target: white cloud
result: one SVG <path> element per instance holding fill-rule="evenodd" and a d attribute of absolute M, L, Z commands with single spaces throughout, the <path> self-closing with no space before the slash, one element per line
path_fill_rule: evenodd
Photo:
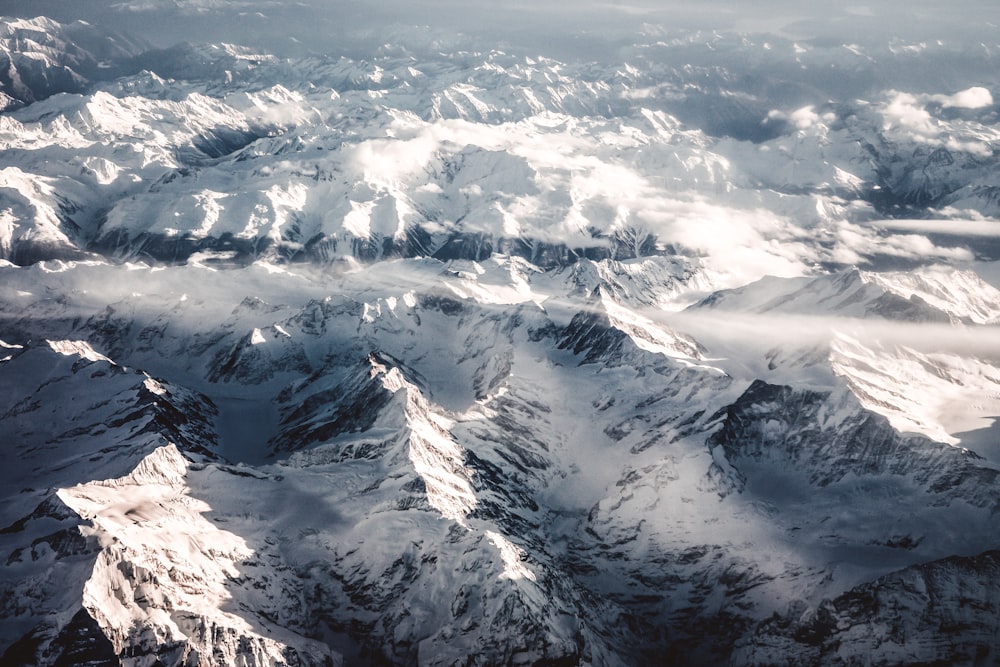
<path fill-rule="evenodd" d="M 924 104 L 914 95 L 903 92 L 894 92 L 892 97 L 884 108 L 883 113 L 884 122 L 883 129 L 904 128 L 913 134 L 928 137 L 937 133 L 938 129 L 930 113 L 924 108 Z"/>
<path fill-rule="evenodd" d="M 700 197 L 689 201 L 660 198 L 644 202 L 646 207 L 636 212 L 636 217 L 646 222 L 662 242 L 672 243 L 694 251 L 703 256 L 708 267 L 723 277 L 727 285 L 738 285 L 769 275 L 788 277 L 803 275 L 817 258 L 815 252 L 801 240 L 803 231 L 787 220 L 767 210 L 731 208 Z"/>
<path fill-rule="evenodd" d="M 925 236 L 914 234 L 906 234 L 904 235 L 895 235 L 884 238 L 880 247 L 883 253 L 906 258 L 939 258 L 957 261 L 970 261 L 974 259 L 972 252 L 966 248 L 960 247 L 947 247 L 937 246 Z"/>
<path fill-rule="evenodd" d="M 943 146 L 950 150 L 978 154 L 988 158 L 993 152 L 987 143 L 978 138 L 964 142 L 960 137 L 966 133 L 970 123 L 966 121 L 948 121 L 936 118 L 926 107 L 935 102 L 945 108 L 977 109 L 991 105 L 993 101 L 991 93 L 983 87 L 972 87 L 951 95 L 918 95 L 897 91 L 888 91 L 888 100 L 881 108 L 884 131 L 896 133 L 906 139 L 934 146 Z"/>
<path fill-rule="evenodd" d="M 799 109 L 790 114 L 789 119 L 795 126 L 798 130 L 804 130 L 820 122 L 820 118 L 812 106 L 808 106 Z"/>
<path fill-rule="evenodd" d="M 815 107 L 810 105 L 796 110 L 786 116 L 778 112 L 777 117 L 782 117 L 801 131 L 807 130 L 815 126 L 823 126 L 832 122 L 836 119 L 835 114 L 829 112 L 821 115 L 815 111 Z M 775 112 L 772 112 L 768 117 L 775 117 Z"/>
<path fill-rule="evenodd" d="M 980 219 L 961 219 L 919 220 L 889 219 L 877 223 L 882 227 L 920 232 L 961 236 L 1000 237 L 1000 221 Z"/>
<path fill-rule="evenodd" d="M 942 260 L 956 262 L 968 262 L 974 259 L 973 253 L 965 247 L 953 247 L 936 245 L 925 236 L 918 234 L 905 234 L 885 233 L 884 228 L 892 226 L 893 221 L 881 221 L 864 225 L 853 224 L 845 221 L 838 225 L 835 245 L 830 253 L 830 260 L 845 264 L 862 264 L 868 258 L 884 255 L 911 260 Z M 906 223 L 915 221 L 898 221 L 900 229 L 907 229 Z"/>
<path fill-rule="evenodd" d="M 931 100 L 941 103 L 944 107 L 972 109 L 977 109 L 987 107 L 993 105 L 993 97 L 989 90 L 983 87 L 975 86 L 951 95 L 935 95 L 930 97 Z"/>

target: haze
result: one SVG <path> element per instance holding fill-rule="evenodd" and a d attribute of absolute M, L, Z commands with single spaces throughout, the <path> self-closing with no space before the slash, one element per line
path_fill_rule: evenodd
<path fill-rule="evenodd" d="M 718 0 L 698 3 L 637 1 L 631 2 L 463 2 L 449 0 L 415 3 L 393 0 L 371 3 L 348 0 L 304 0 L 296 3 L 271 0 L 126 0 L 119 2 L 108 0 L 5 0 L 0 3 L 0 14 L 27 17 L 44 14 L 60 21 L 86 20 L 142 37 L 160 48 L 182 41 L 222 41 L 259 46 L 284 55 L 311 51 L 357 55 L 392 40 L 399 26 L 427 25 L 428 47 L 441 40 L 460 40 L 469 48 L 524 49 L 566 59 L 598 60 L 613 56 L 621 47 L 634 43 L 636 33 L 657 34 L 689 29 L 771 33 L 797 39 L 884 43 L 887 37 L 909 40 L 952 40 L 972 45 L 992 38 L 1000 21 L 1000 8 L 995 3 L 972 0 L 944 4 L 933 2 L 891 2 L 847 4 L 828 2 L 803 3 L 786 0 L 749 4 Z"/>

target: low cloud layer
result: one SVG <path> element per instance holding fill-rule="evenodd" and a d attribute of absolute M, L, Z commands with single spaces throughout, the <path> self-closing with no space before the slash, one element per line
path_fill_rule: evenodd
<path fill-rule="evenodd" d="M 1000 222 L 994 220 L 978 219 L 941 219 L 937 220 L 929 219 L 912 220 L 906 219 L 887 219 L 879 222 L 880 226 L 890 229 L 899 230 L 908 230 L 916 232 L 953 236 L 971 236 L 1000 238 Z"/>

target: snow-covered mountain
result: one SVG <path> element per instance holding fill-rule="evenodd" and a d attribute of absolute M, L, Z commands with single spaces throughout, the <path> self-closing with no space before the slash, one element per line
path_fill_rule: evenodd
<path fill-rule="evenodd" d="M 610 60 L 561 60 L 516 48 L 466 49 L 403 30 L 365 59 L 335 52 L 282 54 L 230 43 L 151 44 L 94 26 L 42 18 L 0 20 L 6 70 L 0 126 L 0 438 L 5 458 L 0 519 L 0 663 L 15 665 L 372 665 L 988 664 L 996 654 L 996 558 L 1000 488 L 1000 290 L 998 286 L 996 45 L 823 42 L 747 33 L 645 30 Z M 212 16 L 227 3 L 177 3 L 176 10 Z M 120 11 L 166 11 L 126 2 Z"/>

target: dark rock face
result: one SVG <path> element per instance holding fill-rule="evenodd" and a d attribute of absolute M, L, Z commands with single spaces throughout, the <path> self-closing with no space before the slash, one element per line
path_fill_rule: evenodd
<path fill-rule="evenodd" d="M 93 254 L 64 242 L 34 241 L 30 240 L 17 243 L 8 257 L 0 257 L 0 259 L 6 259 L 20 266 L 28 266 L 43 261 L 57 260 L 70 261 L 80 261 L 94 258 Z"/>
<path fill-rule="evenodd" d="M 156 263 L 169 264 L 184 264 L 196 253 L 205 252 L 225 253 L 232 256 L 225 259 L 221 258 L 208 261 L 232 267 L 244 266 L 249 264 L 273 243 L 267 239 L 254 239 L 238 238 L 230 234 L 197 238 L 188 235 L 177 237 L 165 237 L 161 235 L 145 233 L 133 235 L 122 229 L 118 229 L 102 235 L 88 246 L 91 251 L 107 257 L 123 260 L 131 258 L 143 257 Z M 35 261 L 49 258 L 35 254 Z"/>
<path fill-rule="evenodd" d="M 614 246 L 617 250 L 610 247 L 606 239 L 595 238 L 592 246 L 570 248 L 565 244 L 547 242 L 527 237 L 495 237 L 489 234 L 475 233 L 458 233 L 447 238 L 442 245 L 429 254 L 435 258 L 442 260 L 452 260 L 456 259 L 478 261 L 484 261 L 496 252 L 525 259 L 542 269 L 569 266 L 582 259 L 599 260 L 614 256 L 618 259 L 625 259 L 634 256 L 624 244 Z M 641 246 L 650 254 L 656 254 L 655 241 L 650 241 Z M 413 256 L 401 252 L 399 256 Z"/>
<path fill-rule="evenodd" d="M 853 589 L 834 599 L 825 601 L 816 609 L 800 616 L 777 617 L 764 622 L 735 652 L 737 665 L 769 665 L 842 666 L 866 663 L 884 665 L 996 665 L 1000 655 L 1000 552 L 989 551 L 970 557 L 952 557 L 904 569 Z"/>
<path fill-rule="evenodd" d="M 875 300 L 868 309 L 867 314 L 873 316 L 880 317 L 891 320 L 919 323 L 927 323 L 931 322 L 944 324 L 949 323 L 950 319 L 947 314 L 931 306 L 918 295 L 911 295 L 908 299 L 895 294 L 886 293 Z"/>
<path fill-rule="evenodd" d="M 1000 472 L 984 465 L 976 454 L 916 436 L 905 436 L 893 429 L 886 418 L 858 408 L 846 411 L 841 421 L 827 415 L 839 407 L 831 402 L 831 393 L 797 390 L 756 380 L 727 411 L 722 427 L 709 440 L 709 447 L 721 446 L 728 461 L 738 469 L 742 460 L 766 466 L 799 470 L 813 486 L 824 487 L 852 474 L 861 477 L 886 475 L 910 477 L 931 495 L 932 503 L 948 504 L 955 496 L 980 507 L 996 507 L 998 501 L 989 489 L 996 487 Z M 730 477 L 734 489 L 741 490 L 746 483 L 746 476 L 737 470 Z"/>
<path fill-rule="evenodd" d="M 372 426 L 381 412 L 392 399 L 392 393 L 382 386 L 378 378 L 373 376 L 371 362 L 364 362 L 345 373 L 316 374 L 296 389 L 284 392 L 280 399 L 284 407 L 281 423 L 281 431 L 272 444 L 275 452 L 289 452 L 329 441 L 339 434 L 363 432 Z M 344 452 L 344 458 L 369 458 L 380 454 L 366 448 Z M 377 363 L 380 357 L 374 354 L 371 359 Z"/>
<path fill-rule="evenodd" d="M 619 329 L 612 327 L 606 315 L 596 311 L 582 311 L 573 317 L 558 343 L 558 348 L 570 350 L 577 355 L 584 355 L 581 363 L 594 363 L 602 360 L 607 361 L 620 354 L 626 343 L 628 336 Z"/>
<path fill-rule="evenodd" d="M 45 657 L 47 664 L 51 664 L 55 667 L 119 667 L 121 663 L 112 644 L 103 633 L 97 623 L 84 609 L 80 609 L 68 624 L 64 626 L 57 636 L 48 646 Z M 0 664 L 11 667 L 29 667 L 38 664 L 37 648 L 39 639 L 32 633 L 13 644 L 0 657 Z"/>
<path fill-rule="evenodd" d="M 245 266 L 269 252 L 291 262 L 326 264 L 338 258 L 338 249 L 349 247 L 352 258 L 369 263 L 386 259 L 430 257 L 443 261 L 457 260 L 484 261 L 495 253 L 521 257 L 544 269 L 569 266 L 582 259 L 600 260 L 612 257 L 621 260 L 636 256 L 630 246 L 622 245 L 607 246 L 604 239 L 595 239 L 593 246 L 572 248 L 564 244 L 553 244 L 526 237 L 500 237 L 479 233 L 458 233 L 437 240 L 418 226 L 413 226 L 400 238 L 375 234 L 370 238 L 339 238 L 335 235 L 323 235 L 287 243 L 266 238 L 238 238 L 230 234 L 200 237 L 189 236 L 171 237 L 146 233 L 131 235 L 125 230 L 117 229 L 101 235 L 87 247 L 89 251 L 112 258 L 127 259 L 140 257 L 164 264 L 183 264 L 196 253 L 207 252 L 226 253 L 230 256 L 209 261 L 230 266 Z M 11 257 L 16 264 L 24 265 L 47 259 L 79 259 L 90 256 L 87 251 L 71 248 L 26 247 Z M 199 155 L 187 156 L 192 160 L 204 159 L 201 151 L 211 154 L 233 147 L 216 142 L 199 147 Z M 644 255 L 660 254 L 654 243 L 646 242 Z M 225 140 L 236 142 L 242 140 L 238 137 Z"/>
<path fill-rule="evenodd" d="M 142 46 L 132 39 L 80 22 L 62 25 L 40 16 L 11 26 L 0 37 L 0 92 L 9 96 L 8 109 L 32 103 L 59 93 L 83 93 L 92 80 L 106 80 L 125 73 L 127 61 L 141 50 Z"/>

